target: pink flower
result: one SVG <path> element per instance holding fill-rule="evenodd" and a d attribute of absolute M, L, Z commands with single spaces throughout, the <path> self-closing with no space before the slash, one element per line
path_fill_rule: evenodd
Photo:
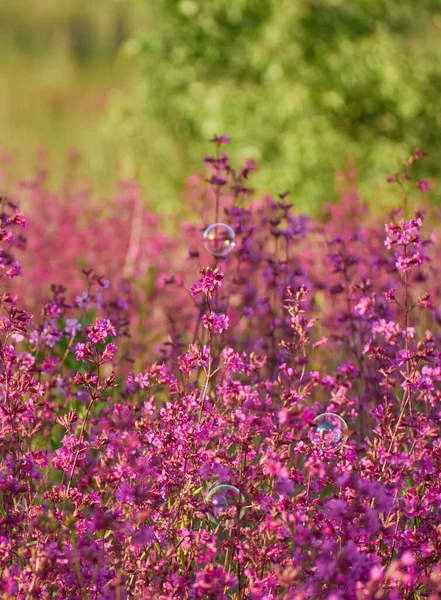
<path fill-rule="evenodd" d="M 108 361 L 113 362 L 115 354 L 116 353 L 118 348 L 115 344 L 111 343 L 107 344 L 103 353 L 102 358 L 103 362 L 107 362 Z"/>
<path fill-rule="evenodd" d="M 416 185 L 422 194 L 426 192 L 430 189 L 428 181 L 425 179 L 421 181 L 417 181 Z"/>
<path fill-rule="evenodd" d="M 116 337 L 116 333 L 115 329 L 111 323 L 109 319 L 97 319 L 94 325 L 91 325 L 87 330 L 89 339 L 95 344 L 100 343 L 104 343 L 107 337 Z"/>
<path fill-rule="evenodd" d="M 399 257 L 396 262 L 396 265 L 399 270 L 403 272 L 409 271 L 412 267 L 416 266 L 420 266 L 422 262 L 422 256 L 418 252 L 409 257 Z"/>
<path fill-rule="evenodd" d="M 361 298 L 355 306 L 354 309 L 355 312 L 362 316 L 365 315 L 372 306 L 373 302 L 371 297 L 366 296 Z"/>
<path fill-rule="evenodd" d="M 79 442 L 74 435 L 68 435 L 63 436 L 62 443 L 62 447 L 56 450 L 53 457 L 52 462 L 55 468 L 61 469 L 68 472 L 72 467 L 76 457 L 76 466 L 79 466 L 85 459 L 89 446 L 89 442 L 85 441 Z"/>
<path fill-rule="evenodd" d="M 86 362 L 86 344 L 84 343 L 77 343 L 75 347 L 75 352 L 76 360 L 79 361 Z"/>
<path fill-rule="evenodd" d="M 178 357 L 179 369 L 183 372 L 188 374 L 196 367 L 207 367 L 209 360 L 209 349 L 206 345 L 202 349 L 196 344 L 190 344 L 189 349 L 187 353 Z"/>
<path fill-rule="evenodd" d="M 203 274 L 203 277 L 190 287 L 190 292 L 193 297 L 203 292 L 208 298 L 212 298 L 214 294 L 215 289 L 221 286 L 224 276 L 221 272 L 219 268 L 212 269 L 208 267 L 205 269 L 201 269 L 201 273 Z"/>
<path fill-rule="evenodd" d="M 213 333 L 219 334 L 228 328 L 229 322 L 229 317 L 224 314 L 219 314 L 211 313 L 208 315 L 203 315 L 202 320 L 203 324 L 206 329 L 212 329 Z"/>
<path fill-rule="evenodd" d="M 385 229 L 387 234 L 386 239 L 384 243 L 387 248 L 391 249 L 392 245 L 396 244 L 404 246 L 411 244 L 417 247 L 421 246 L 421 239 L 420 232 L 422 224 L 422 218 L 414 218 L 408 221 L 402 221 L 398 224 L 394 223 L 385 225 Z"/>
<path fill-rule="evenodd" d="M 12 279 L 18 276 L 22 276 L 23 272 L 19 263 L 15 261 L 10 267 L 10 268 L 6 270 L 6 275 L 11 279 Z"/>

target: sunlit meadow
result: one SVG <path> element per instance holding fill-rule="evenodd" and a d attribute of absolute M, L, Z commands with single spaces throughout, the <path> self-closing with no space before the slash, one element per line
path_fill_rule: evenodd
<path fill-rule="evenodd" d="M 71 155 L 71 178 L 56 191 L 47 187 L 50 166 L 42 156 L 33 179 L 11 179 L 13 157 L 2 153 L 0 171 L 5 194 L 1 198 L 0 439 L 0 591 L 2 600 L 59 599 L 267 599 L 306 600 L 431 599 L 441 598 L 441 370 L 440 251 L 437 212 L 426 207 L 431 183 L 414 175 L 416 162 L 423 171 L 425 152 L 415 149 L 402 169 L 388 178 L 397 208 L 383 219 L 372 215 L 360 194 L 354 164 L 336 174 L 339 202 L 326 207 L 320 221 L 298 213 L 290 192 L 256 198 L 251 189 L 255 161 L 232 166 L 228 154 L 230 138 L 215 135 L 202 173 L 189 177 L 183 195 L 194 216 L 172 236 L 143 202 L 143 191 L 134 181 L 122 181 L 105 204 L 75 174 L 76 155 Z"/>

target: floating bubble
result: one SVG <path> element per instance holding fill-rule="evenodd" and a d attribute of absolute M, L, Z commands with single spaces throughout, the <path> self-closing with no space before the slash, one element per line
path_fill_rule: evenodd
<path fill-rule="evenodd" d="M 231 227 L 221 222 L 208 226 L 203 235 L 205 248 L 213 255 L 217 257 L 224 257 L 230 253 L 235 246 L 235 233 Z"/>
<path fill-rule="evenodd" d="M 315 418 L 313 422 L 313 428 L 310 434 L 310 439 L 315 446 L 325 451 L 333 451 L 337 449 L 346 442 L 348 435 L 348 427 L 345 421 L 339 416 L 333 413 L 323 413 Z"/>
<path fill-rule="evenodd" d="M 210 510 L 209 519 L 215 524 L 224 527 L 231 527 L 237 522 L 238 514 L 240 510 L 239 516 L 240 520 L 243 517 L 245 500 L 239 489 L 237 487 L 227 484 L 219 484 L 210 489 L 206 497 L 206 501 L 210 506 Z"/>

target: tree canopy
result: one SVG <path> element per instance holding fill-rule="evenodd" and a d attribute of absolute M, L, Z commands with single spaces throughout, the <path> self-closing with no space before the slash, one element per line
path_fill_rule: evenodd
<path fill-rule="evenodd" d="M 441 121 L 438 105 L 441 88 L 441 6 L 438 0 L 358 0 L 350 3 L 343 0 L 188 0 L 157 0 L 149 5 L 150 15 L 135 47 L 143 68 L 143 111 L 156 128 L 149 152 L 162 166 L 162 176 L 175 182 L 197 166 L 212 134 L 226 132 L 237 142 L 232 149 L 234 158 L 252 157 L 262 161 L 263 165 L 257 180 L 259 187 L 278 192 L 290 187 L 303 208 L 314 210 L 326 199 L 334 171 L 344 166 L 346 156 L 351 155 L 357 159 L 364 179 L 377 183 L 417 145 L 432 155 L 426 166 L 431 174 L 436 174 L 440 145 L 438 132 Z M 157 144 L 157 132 L 163 139 Z"/>

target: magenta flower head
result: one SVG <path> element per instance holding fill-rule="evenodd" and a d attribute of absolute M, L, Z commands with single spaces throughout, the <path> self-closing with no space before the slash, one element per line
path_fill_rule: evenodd
<path fill-rule="evenodd" d="M 79 361 L 85 362 L 86 360 L 86 355 L 87 351 L 85 343 L 77 343 L 75 347 L 75 352 L 76 360 Z"/>
<path fill-rule="evenodd" d="M 106 346 L 102 356 L 102 361 L 104 362 L 108 362 L 108 361 L 112 362 L 114 361 L 115 353 L 116 353 L 118 348 L 115 344 L 111 343 L 110 343 L 106 345 Z"/>
<path fill-rule="evenodd" d="M 422 194 L 423 193 L 428 192 L 430 188 L 428 181 L 425 179 L 417 182 L 416 185 Z"/>
<path fill-rule="evenodd" d="M 203 324 L 206 329 L 212 329 L 213 333 L 219 334 L 228 328 L 229 322 L 229 317 L 224 314 L 216 314 L 212 312 L 208 315 L 204 315 L 202 319 Z"/>
<path fill-rule="evenodd" d="M 80 441 L 76 439 L 74 435 L 68 434 L 63 438 L 61 447 L 55 451 L 52 461 L 54 467 L 67 471 L 71 469 L 73 465 L 79 465 L 85 458 L 90 444 L 86 441 Z"/>
<path fill-rule="evenodd" d="M 402 272 L 408 271 L 415 266 L 420 266 L 422 262 L 422 257 L 420 253 L 416 252 L 412 256 L 408 257 L 399 257 L 396 262 L 397 268 Z"/>
<path fill-rule="evenodd" d="M 414 218 L 408 221 L 401 221 L 397 224 L 395 223 L 385 225 L 385 229 L 387 234 L 386 239 L 384 243 L 387 248 L 391 249 L 392 245 L 406 246 L 410 244 L 420 248 L 421 244 L 421 237 L 420 233 L 422 224 L 422 218 Z"/>
<path fill-rule="evenodd" d="M 214 269 L 208 267 L 205 269 L 201 268 L 200 272 L 204 276 L 189 288 L 190 292 L 193 297 L 201 293 L 205 294 L 208 298 L 212 298 L 214 294 L 215 289 L 221 286 L 224 279 L 224 275 L 223 274 L 218 267 Z"/>
<path fill-rule="evenodd" d="M 95 344 L 100 343 L 104 343 L 107 337 L 116 337 L 116 332 L 114 327 L 109 319 L 101 319 L 96 320 L 95 324 L 90 326 L 87 330 L 89 339 Z"/>
<path fill-rule="evenodd" d="M 215 135 L 213 137 L 210 141 L 219 145 L 226 145 L 230 143 L 231 142 L 231 138 L 225 134 L 223 134 L 219 136 Z"/>

